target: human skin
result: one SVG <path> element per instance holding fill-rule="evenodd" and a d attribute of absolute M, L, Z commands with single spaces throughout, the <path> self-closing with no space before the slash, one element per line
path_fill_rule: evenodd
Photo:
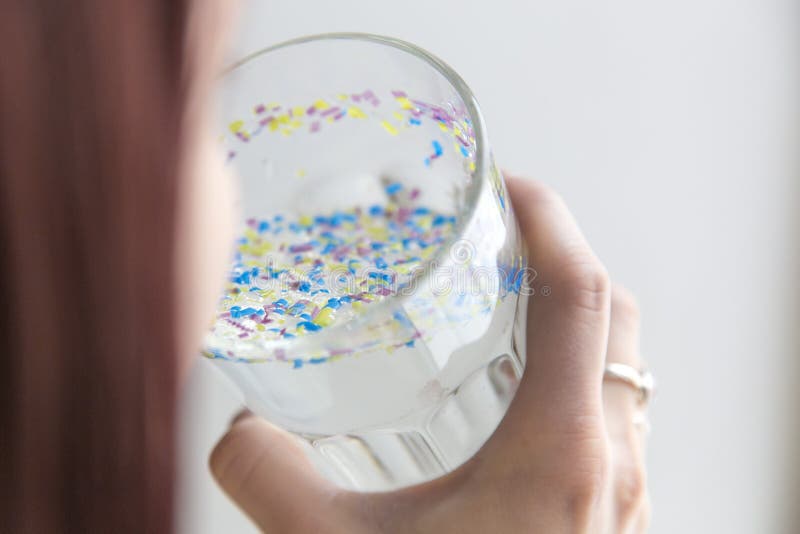
<path fill-rule="evenodd" d="M 631 293 L 612 284 L 606 271 L 586 241 L 561 198 L 545 186 L 529 180 L 508 179 L 509 193 L 537 275 L 535 283 L 550 286 L 548 297 L 538 293 L 528 300 L 527 366 L 515 398 L 496 432 L 472 459 L 448 475 L 425 484 L 386 493 L 368 494 L 342 490 L 316 473 L 293 436 L 250 414 L 239 416 L 211 454 L 210 468 L 219 485 L 262 530 L 269 533 L 520 533 L 637 533 L 647 531 L 649 513 L 644 462 L 644 431 L 634 423 L 639 407 L 636 390 L 622 383 L 603 381 L 604 363 L 617 362 L 639 367 L 639 311 Z M 212 269 L 207 267 L 194 278 L 216 288 Z M 194 191 L 197 202 L 217 198 L 213 192 Z M 208 181 L 196 181 L 191 187 L 211 187 Z M 205 324 L 197 323 L 186 330 L 200 332 Z M 191 237 L 186 242 L 195 244 L 200 237 Z M 223 239 L 218 230 L 213 239 Z"/>

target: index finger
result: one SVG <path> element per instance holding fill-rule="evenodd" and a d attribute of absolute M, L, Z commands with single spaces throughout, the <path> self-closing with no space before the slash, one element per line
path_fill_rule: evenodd
<path fill-rule="evenodd" d="M 530 444 L 532 440 L 548 439 L 590 430 L 592 425 L 602 430 L 602 375 L 609 328 L 611 288 L 607 272 L 589 246 L 573 217 L 559 196 L 543 185 L 529 180 L 511 179 L 507 183 L 514 209 L 529 252 L 529 263 L 537 273 L 528 303 L 526 368 L 515 397 L 505 417 L 488 446 L 499 443 L 505 453 L 509 450 L 507 441 Z"/>

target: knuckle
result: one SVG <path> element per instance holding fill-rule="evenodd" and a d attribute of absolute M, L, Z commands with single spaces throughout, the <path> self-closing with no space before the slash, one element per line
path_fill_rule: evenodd
<path fill-rule="evenodd" d="M 584 243 L 569 252 L 559 268 L 560 283 L 564 286 L 566 293 L 565 297 L 569 299 L 572 304 L 580 308 L 599 313 L 607 310 L 610 304 L 611 292 L 611 284 L 609 274 L 605 267 L 594 255 Z"/>
<path fill-rule="evenodd" d="M 634 294 L 626 288 L 615 283 L 612 288 L 611 303 L 612 314 L 616 317 L 637 325 L 640 320 L 640 310 L 638 301 Z"/>
<path fill-rule="evenodd" d="M 614 490 L 614 497 L 617 510 L 617 514 L 623 524 L 628 525 L 637 518 L 640 513 L 645 500 L 646 492 L 646 476 L 645 471 L 642 465 L 637 462 L 635 463 L 628 463 L 617 468 L 615 475 Z"/>
<path fill-rule="evenodd" d="M 606 489 L 611 465 L 609 447 L 605 440 L 601 438 L 592 438 L 571 445 L 565 452 L 564 457 L 565 464 L 564 489 L 572 513 L 577 517 L 590 517 Z"/>
<path fill-rule="evenodd" d="M 567 489 L 566 500 L 570 516 L 576 519 L 576 524 L 589 524 L 602 497 L 605 485 L 605 476 L 598 470 L 593 470 L 589 472 L 585 472 L 579 477 L 573 477 Z"/>

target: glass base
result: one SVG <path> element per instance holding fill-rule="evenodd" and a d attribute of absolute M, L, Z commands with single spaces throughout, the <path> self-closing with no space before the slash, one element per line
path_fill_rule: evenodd
<path fill-rule="evenodd" d="M 451 471 L 469 459 L 493 433 L 506 411 L 519 383 L 524 365 L 515 353 L 507 353 L 496 357 L 485 366 L 473 372 L 462 383 L 431 410 L 390 427 L 376 428 L 354 434 L 327 436 L 302 436 L 311 446 L 310 455 L 320 471 L 342 487 L 362 491 L 386 491 L 427 481 Z"/>

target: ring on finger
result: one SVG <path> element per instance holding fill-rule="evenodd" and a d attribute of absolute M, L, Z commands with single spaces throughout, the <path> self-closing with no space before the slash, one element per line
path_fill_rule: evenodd
<path fill-rule="evenodd" d="M 640 406 L 645 406 L 653 396 L 655 389 L 655 381 L 653 375 L 645 369 L 638 369 L 629 365 L 615 362 L 613 363 L 607 363 L 604 370 L 604 380 L 609 380 L 619 382 L 635 389 L 638 394 L 638 402 Z"/>

